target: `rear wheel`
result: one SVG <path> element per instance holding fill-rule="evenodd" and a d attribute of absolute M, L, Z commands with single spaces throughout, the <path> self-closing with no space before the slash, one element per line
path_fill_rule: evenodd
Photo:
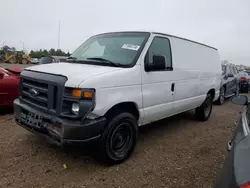
<path fill-rule="evenodd" d="M 246 87 L 244 92 L 247 93 L 249 92 L 249 86 Z"/>
<path fill-rule="evenodd" d="M 239 87 L 240 89 L 239 85 L 236 90 L 235 95 L 239 95 L 240 90 Z"/>
<path fill-rule="evenodd" d="M 225 97 L 225 87 L 223 86 L 222 88 L 221 86 L 220 93 L 219 97 L 215 103 L 221 105 L 224 103 Z"/>
<path fill-rule="evenodd" d="M 195 110 L 195 115 L 197 119 L 201 121 L 205 121 L 209 119 L 212 109 L 212 98 L 210 94 L 208 94 L 205 100 L 199 108 L 198 106 Z"/>
<path fill-rule="evenodd" d="M 106 162 L 110 164 L 117 164 L 122 162 L 129 158 L 133 151 L 135 147 L 138 133 L 138 127 L 136 118 L 131 114 L 126 112 L 123 112 L 113 117 L 108 124 L 102 136 L 101 142 L 100 144 L 103 156 L 102 156 L 105 161 Z"/>

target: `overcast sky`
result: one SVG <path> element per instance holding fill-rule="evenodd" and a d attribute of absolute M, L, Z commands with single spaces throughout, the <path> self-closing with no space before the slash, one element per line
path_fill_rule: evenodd
<path fill-rule="evenodd" d="M 59 19 L 61 24 L 60 48 L 71 52 L 81 44 L 85 40 L 93 34 L 110 31 L 135 30 L 146 30 L 162 32 L 183 37 L 204 43 L 218 48 L 222 59 L 226 59 L 236 64 L 243 64 L 250 65 L 250 0 L 164 0 L 97 0 L 14 0 L 0 0 L 0 47 L 4 43 L 22 50 L 22 40 L 26 49 L 49 49 L 58 47 L 58 31 Z"/>

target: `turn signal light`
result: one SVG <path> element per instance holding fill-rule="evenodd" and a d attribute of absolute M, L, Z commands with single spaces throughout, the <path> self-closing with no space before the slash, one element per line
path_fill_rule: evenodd
<path fill-rule="evenodd" d="M 78 98 L 82 97 L 81 96 L 81 92 L 82 94 L 81 89 L 73 89 L 72 92 L 72 96 Z"/>
<path fill-rule="evenodd" d="M 92 99 L 93 97 L 93 92 L 91 91 L 86 91 L 83 93 L 83 97 L 86 99 Z"/>
<path fill-rule="evenodd" d="M 250 188 L 250 182 L 247 182 L 247 183 L 240 185 L 240 188 Z"/>

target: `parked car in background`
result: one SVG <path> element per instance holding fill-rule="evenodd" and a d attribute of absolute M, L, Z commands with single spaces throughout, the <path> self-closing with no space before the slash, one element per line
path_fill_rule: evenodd
<path fill-rule="evenodd" d="M 18 96 L 19 85 L 19 81 L 21 69 L 17 67 L 11 67 L 7 69 L 0 67 L 0 108 L 8 108 L 13 106 L 13 102 Z"/>
<path fill-rule="evenodd" d="M 245 71 L 250 77 L 250 70 L 245 70 Z"/>
<path fill-rule="evenodd" d="M 31 60 L 31 64 L 39 64 L 39 59 L 37 58 L 32 58 Z"/>
<path fill-rule="evenodd" d="M 249 87 L 250 85 L 250 70 L 248 70 L 244 71 L 248 74 L 249 78 Z"/>
<path fill-rule="evenodd" d="M 249 76 L 247 72 L 246 71 L 242 71 L 239 73 L 240 83 L 240 92 L 243 92 L 248 93 L 249 89 Z"/>
<path fill-rule="evenodd" d="M 49 56 L 45 56 L 47 57 L 42 57 L 39 61 L 39 65 L 42 64 L 43 64 L 58 63 L 59 61 L 53 57 Z"/>
<path fill-rule="evenodd" d="M 250 121 L 250 107 L 248 97 L 243 95 L 238 95 L 231 98 L 232 103 L 239 105 L 245 105 L 245 106 L 237 122 L 237 125 L 231 141 L 228 142 L 228 154 L 220 173 L 217 178 L 214 188 L 250 188 L 250 161 L 249 163 L 250 157 L 250 127 L 249 129 Z"/>
<path fill-rule="evenodd" d="M 67 63 L 53 63 L 25 68 L 21 75 L 21 91 L 18 99 L 14 100 L 14 114 L 17 124 L 34 133 L 42 135 L 54 143 L 61 146 L 68 144 L 99 140 L 99 149 L 102 159 L 109 163 L 120 163 L 127 159 L 133 152 L 137 141 L 138 127 L 188 110 L 195 109 L 195 115 L 198 120 L 205 121 L 209 119 L 212 109 L 212 104 L 219 96 L 221 77 L 221 63 L 217 49 L 203 44 L 167 34 L 152 32 L 114 32 L 93 36 L 85 42 L 68 58 Z"/>
<path fill-rule="evenodd" d="M 70 57 L 66 56 L 50 56 L 53 58 L 58 62 L 64 62 Z"/>
<path fill-rule="evenodd" d="M 222 74 L 221 83 L 220 94 L 218 99 L 215 103 L 220 105 L 224 103 L 225 98 L 232 97 L 230 96 L 237 95 L 239 92 L 239 88 L 240 90 L 239 83 L 239 79 L 238 75 L 239 73 L 235 65 L 231 65 L 227 64 L 229 65 L 222 65 Z"/>

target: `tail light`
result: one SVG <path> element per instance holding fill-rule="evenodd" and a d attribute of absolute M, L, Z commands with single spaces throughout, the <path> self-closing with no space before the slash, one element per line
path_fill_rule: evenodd
<path fill-rule="evenodd" d="M 247 182 L 247 183 L 240 185 L 240 188 L 250 188 L 250 182 Z"/>
<path fill-rule="evenodd" d="M 241 81 L 247 81 L 248 79 L 244 77 L 241 77 Z"/>

